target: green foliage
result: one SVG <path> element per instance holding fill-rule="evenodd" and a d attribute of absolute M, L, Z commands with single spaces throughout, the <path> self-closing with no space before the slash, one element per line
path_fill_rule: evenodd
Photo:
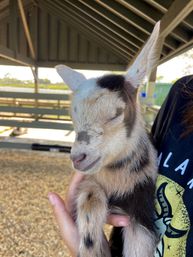
<path fill-rule="evenodd" d="M 157 105 L 161 106 L 167 96 L 170 89 L 173 84 L 169 83 L 163 83 L 157 82 L 155 86 L 154 96 L 155 100 L 155 105 Z M 146 89 L 145 84 L 140 90 L 140 94 L 144 94 L 146 91 Z M 142 103 L 146 101 L 146 98 L 142 97 L 141 100 Z"/>
<path fill-rule="evenodd" d="M 1 87 L 6 86 L 4 87 L 8 86 L 22 88 L 33 88 L 35 87 L 33 81 L 28 80 L 24 81 L 19 80 L 15 78 L 12 78 L 8 72 L 4 77 L 5 78 L 0 78 L 0 85 Z M 156 82 L 155 91 L 155 103 L 156 105 L 160 105 L 162 104 L 170 89 L 172 84 L 170 83 L 163 83 L 159 82 L 159 80 L 163 80 L 162 79 L 161 75 L 157 84 Z M 63 90 L 67 90 L 69 89 L 68 86 L 63 83 L 58 83 L 52 84 L 50 80 L 48 79 L 39 79 L 39 89 L 48 89 Z M 144 86 L 141 90 L 141 92 L 146 90 Z"/>
<path fill-rule="evenodd" d="M 164 77 L 164 76 L 161 75 L 159 76 L 155 79 L 159 82 L 163 81 Z"/>
<path fill-rule="evenodd" d="M 67 90 L 69 89 L 68 86 L 62 83 L 58 83 L 54 84 L 48 84 L 50 85 L 43 84 L 39 84 L 39 89 L 47 89 L 62 90 Z M 5 87 L 9 86 L 10 87 L 25 88 L 35 88 L 34 83 L 25 83 L 27 84 L 23 83 L 21 84 L 15 83 L 17 84 L 11 84 L 13 83 L 9 84 L 1 83 L 1 80 L 0 83 L 0 87 Z"/>
<path fill-rule="evenodd" d="M 14 78 L 8 73 L 6 74 L 5 74 L 4 78 L 0 78 L 0 86 L 2 87 L 4 86 L 24 88 L 34 88 L 35 86 L 33 81 L 29 80 L 25 80 L 25 81 Z M 43 79 L 39 79 L 39 88 L 42 89 L 49 89 L 64 90 L 68 89 L 68 86 L 63 83 L 51 83 L 51 81 L 49 79 L 45 78 Z"/>
<path fill-rule="evenodd" d="M 48 79 L 40 79 L 38 80 L 39 84 L 43 84 L 47 85 L 51 84 L 51 81 Z"/>
<path fill-rule="evenodd" d="M 155 90 L 155 104 L 161 106 L 166 97 L 167 96 L 170 89 L 172 85 L 171 83 L 156 83 Z"/>
<path fill-rule="evenodd" d="M 12 76 L 8 73 L 6 74 L 5 74 L 4 78 L 0 78 L 0 83 L 3 84 L 8 84 L 6 85 L 13 84 L 17 84 L 15 83 L 20 84 L 24 83 L 25 82 L 18 79 L 11 77 Z"/>
<path fill-rule="evenodd" d="M 181 55 L 184 65 L 184 67 L 183 71 L 185 75 L 188 75 L 192 73 L 193 65 L 192 66 L 193 52 L 193 48 L 189 50 Z"/>

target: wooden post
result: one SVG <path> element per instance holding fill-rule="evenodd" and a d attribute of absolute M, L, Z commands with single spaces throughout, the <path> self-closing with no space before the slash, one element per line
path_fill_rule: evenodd
<path fill-rule="evenodd" d="M 38 76 L 38 68 L 39 67 L 35 66 L 34 71 L 34 79 L 35 89 L 35 93 L 39 93 L 39 89 Z M 39 104 L 38 103 L 38 99 L 36 99 L 35 102 L 35 106 L 37 109 Z M 37 115 L 35 115 L 35 120 L 38 120 L 39 118 L 39 116 Z"/>
<path fill-rule="evenodd" d="M 34 90 L 35 93 L 39 93 L 39 89 L 38 76 L 38 68 L 36 65 L 35 67 L 31 67 L 31 70 L 33 74 L 34 78 L 34 87 L 35 85 Z M 35 108 L 38 108 L 38 99 L 35 99 L 34 104 L 35 104 Z M 34 116 L 35 120 L 38 120 L 39 118 L 39 117 L 36 113 Z"/>
<path fill-rule="evenodd" d="M 19 9 L 22 22 L 25 34 L 29 47 L 31 55 L 31 56 L 35 61 L 36 57 L 35 50 L 33 45 L 32 40 L 29 29 L 27 22 L 27 21 L 24 9 L 22 0 L 18 0 L 18 7 Z"/>
<path fill-rule="evenodd" d="M 30 51 L 31 57 L 32 57 L 35 62 L 37 57 L 36 54 L 35 49 L 33 44 L 30 32 L 26 17 L 24 9 L 22 0 L 17 0 L 19 10 L 24 30 L 24 31 L 26 38 Z M 38 88 L 38 68 L 35 64 L 35 67 L 31 67 L 31 70 L 33 74 L 34 78 L 34 85 L 35 85 L 34 89 L 35 93 L 38 93 L 39 89 Z M 35 99 L 35 106 L 37 109 L 38 105 L 38 101 L 39 100 Z M 38 116 L 36 115 L 35 114 L 35 119 L 38 120 Z"/>
<path fill-rule="evenodd" d="M 39 93 L 39 89 L 38 76 L 38 68 L 36 65 L 34 68 L 34 74 L 33 72 L 34 76 L 34 80 L 35 88 L 35 93 Z"/>

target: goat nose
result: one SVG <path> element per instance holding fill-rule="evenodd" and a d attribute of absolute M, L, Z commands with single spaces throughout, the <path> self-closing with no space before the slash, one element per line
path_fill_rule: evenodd
<path fill-rule="evenodd" d="M 74 164 L 78 164 L 84 160 L 85 158 L 86 160 L 86 154 L 84 153 L 77 155 L 71 155 L 70 157 Z"/>

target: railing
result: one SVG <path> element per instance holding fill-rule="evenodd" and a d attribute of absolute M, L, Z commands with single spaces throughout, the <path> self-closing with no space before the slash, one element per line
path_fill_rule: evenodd
<path fill-rule="evenodd" d="M 52 129 L 74 130 L 73 128 L 69 113 L 70 97 L 70 93 L 60 94 L 34 93 L 12 92 L 4 92 L 0 91 L 0 126 L 11 127 L 37 128 Z"/>
<path fill-rule="evenodd" d="M 72 122 L 70 118 L 69 112 L 70 102 L 70 93 L 67 91 L 63 94 L 34 93 L 20 92 L 0 91 L 0 126 L 7 127 L 32 128 L 53 129 L 68 130 L 72 131 L 73 129 Z M 159 106 L 149 106 L 142 104 L 142 109 L 146 123 L 147 129 L 150 130 L 153 121 L 159 109 Z M 14 147 L 20 148 L 33 149 L 33 147 L 41 149 L 50 148 L 44 145 L 40 147 L 36 145 L 32 146 L 28 144 L 14 143 Z M 0 147 L 13 147 L 13 143 L 7 142 L 1 142 Z M 64 151 L 56 145 L 54 149 L 59 149 L 59 151 Z M 51 149 L 53 150 L 53 145 Z"/>

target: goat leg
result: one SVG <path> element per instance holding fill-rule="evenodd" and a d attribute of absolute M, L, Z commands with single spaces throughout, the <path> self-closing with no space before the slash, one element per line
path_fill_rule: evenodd
<path fill-rule="evenodd" d="M 78 257 L 109 257 L 111 256 L 108 244 L 104 237 L 103 230 L 103 226 L 106 220 L 107 214 L 107 203 L 106 196 L 104 192 L 96 182 L 90 181 L 82 181 L 82 190 L 80 190 L 79 195 L 77 201 L 77 221 L 80 237 L 80 242 L 79 253 Z"/>

